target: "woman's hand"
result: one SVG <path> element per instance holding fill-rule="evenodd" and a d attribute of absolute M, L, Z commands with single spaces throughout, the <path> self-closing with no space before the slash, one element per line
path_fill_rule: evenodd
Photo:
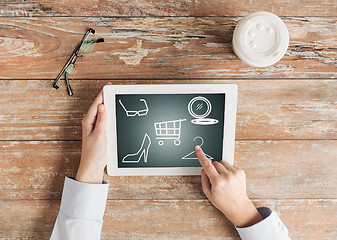
<path fill-rule="evenodd" d="M 107 164 L 108 155 L 107 154 L 107 139 L 106 135 L 107 111 L 106 107 L 103 104 L 103 91 L 101 91 L 96 98 L 90 107 L 86 115 L 82 121 L 82 148 L 81 159 L 79 167 L 76 176 L 76 180 L 87 183 L 96 183 L 101 184 L 103 180 L 104 169 Z"/>
<path fill-rule="evenodd" d="M 203 168 L 201 175 L 202 179 L 202 190 L 214 206 L 218 209 L 237 227 L 247 227 L 255 224 L 263 219 L 253 204 L 249 199 L 246 193 L 246 178 L 243 170 L 224 161 L 217 162 L 213 162 L 206 157 L 200 146 L 196 146 L 195 149 L 196 154 Z"/>

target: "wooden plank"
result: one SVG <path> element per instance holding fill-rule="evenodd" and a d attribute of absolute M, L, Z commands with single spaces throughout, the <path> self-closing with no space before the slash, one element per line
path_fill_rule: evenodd
<path fill-rule="evenodd" d="M 235 156 L 235 164 L 244 168 L 247 176 L 247 190 L 250 197 L 261 198 L 337 198 L 337 182 L 336 175 L 337 163 L 336 159 L 337 153 L 337 140 L 330 140 L 326 141 L 318 140 L 277 141 L 268 140 L 264 141 L 236 141 Z M 1 141 L 0 163 L 1 171 L 0 179 L 1 185 L 0 199 L 60 199 L 65 176 L 75 176 L 80 157 L 81 142 L 61 141 L 26 141 L 14 142 Z M 201 189 L 200 176 L 162 176 L 140 177 L 109 177 L 104 177 L 110 184 L 109 199 L 205 199 Z"/>
<path fill-rule="evenodd" d="M 239 239 L 235 229 L 229 221 L 206 200 L 178 200 L 174 201 L 160 200 L 108 200 L 107 203 L 102 232 L 102 239 L 226 239 Z M 337 235 L 336 225 L 337 213 L 337 199 L 323 200 L 308 200 L 267 200 L 253 201 L 259 206 L 268 206 L 277 211 L 287 228 L 292 239 L 305 240 L 315 239 L 326 240 L 336 239 Z M 0 210 L 1 216 L 5 216 L 0 231 L 0 237 L 7 239 L 46 239 L 50 237 L 59 208 L 60 201 L 39 200 L 35 201 L 17 201 L 0 201 Z"/>
<path fill-rule="evenodd" d="M 227 1 L 223 0 L 211 1 L 193 1 L 173 0 L 168 2 L 163 0 L 121 1 L 105 0 L 104 2 L 96 0 L 89 0 L 81 1 L 71 0 L 67 1 L 63 0 L 58 1 L 46 0 L 33 0 L 29 1 L 11 0 L 7 0 L 1 3 L 0 16 L 89 16 L 183 16 L 212 16 L 216 15 L 237 16 L 243 16 L 256 11 L 268 11 L 283 16 L 336 16 L 337 8 L 337 4 L 336 0 L 306 1 L 253 1 L 246 0 L 238 1 L 233 0 Z"/>
<path fill-rule="evenodd" d="M 237 83 L 239 88 L 236 139 L 337 139 L 337 104 L 336 100 L 337 90 L 336 80 L 305 80 L 295 79 L 291 80 L 206 80 L 114 80 L 112 84 L 153 84 L 160 83 L 164 84 L 197 83 Z M 52 81 L 26 80 L 0 80 L 0 140 L 81 140 L 81 120 L 85 114 L 96 95 L 107 81 L 103 80 L 82 80 L 70 81 L 75 95 L 70 98 L 66 93 L 63 81 L 59 90 L 52 88 Z"/>
<path fill-rule="evenodd" d="M 83 58 L 78 60 L 75 78 L 80 79 L 122 79 L 197 78 L 337 78 L 337 72 L 337 17 L 287 17 L 283 18 L 288 28 L 290 36 L 290 45 L 284 58 L 275 65 L 264 68 L 256 68 L 246 65 L 233 54 L 231 41 L 233 30 L 240 17 L 195 17 L 127 18 L 83 17 L 74 18 L 52 17 L 28 18 L 6 18 L 0 18 L 0 79 L 54 79 L 62 68 L 88 28 L 93 27 L 96 31 L 97 37 L 105 37 L 105 42 L 97 45 L 91 53 L 85 53 Z"/>

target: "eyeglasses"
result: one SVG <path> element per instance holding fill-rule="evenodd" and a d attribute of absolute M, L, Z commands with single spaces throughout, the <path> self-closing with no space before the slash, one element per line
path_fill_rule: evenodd
<path fill-rule="evenodd" d="M 53 84 L 53 88 L 57 89 L 60 87 L 57 85 L 63 74 L 65 74 L 65 79 L 67 91 L 70 96 L 74 95 L 69 82 L 68 75 L 69 74 L 73 73 L 76 69 L 75 63 L 78 58 L 84 56 L 79 54 L 79 53 L 81 49 L 84 53 L 85 52 L 89 51 L 92 47 L 94 45 L 90 45 L 94 43 L 104 42 L 104 38 L 102 38 L 91 40 L 87 40 L 89 36 L 90 33 L 95 35 L 95 30 L 91 28 L 85 33 L 85 34 L 82 40 L 79 45 L 78 45 L 69 59 L 61 71 L 58 75 Z"/>
<path fill-rule="evenodd" d="M 140 99 L 140 101 L 144 102 L 145 107 L 146 108 L 138 111 L 131 111 L 127 110 L 121 100 L 119 100 L 120 105 L 121 105 L 125 112 L 127 116 L 132 117 L 136 116 L 136 115 L 140 116 L 144 116 L 147 115 L 148 111 L 149 110 L 145 99 Z"/>

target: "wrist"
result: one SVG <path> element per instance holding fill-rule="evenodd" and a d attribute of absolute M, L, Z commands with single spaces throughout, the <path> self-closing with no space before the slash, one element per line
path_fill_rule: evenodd
<path fill-rule="evenodd" d="M 262 216 L 260 214 L 254 205 L 249 199 L 247 196 L 247 199 L 243 200 L 239 207 L 237 209 L 229 219 L 236 227 L 241 228 L 248 227 L 253 225 L 263 220 Z"/>
<path fill-rule="evenodd" d="M 99 184 L 101 184 L 103 181 L 103 177 L 104 169 L 100 169 L 87 167 L 84 167 L 80 165 L 77 172 L 75 180 L 86 183 Z"/>

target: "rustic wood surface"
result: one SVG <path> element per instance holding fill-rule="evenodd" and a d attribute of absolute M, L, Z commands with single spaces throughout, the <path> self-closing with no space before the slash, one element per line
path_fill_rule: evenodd
<path fill-rule="evenodd" d="M 158 239 L 162 240 L 169 239 L 239 239 L 234 227 L 206 200 L 108 200 L 102 233 L 102 239 Z M 272 206 L 278 213 L 290 232 L 293 239 L 300 240 L 333 240 L 337 234 L 335 222 L 337 215 L 337 200 L 308 200 L 304 199 L 298 200 L 272 200 L 259 200 L 253 202 L 258 206 Z M 49 239 L 59 208 L 60 200 L 38 200 L 34 201 L 20 200 L 18 201 L 0 201 L 0 214 L 7 217 L 2 222 L 0 233 L 4 239 L 15 239 L 18 235 L 22 239 Z"/>
<path fill-rule="evenodd" d="M 337 78 L 337 49 L 336 45 L 337 31 L 337 17 L 287 17 L 283 18 L 290 34 L 290 44 L 287 52 L 283 59 L 274 65 L 264 68 L 257 68 L 251 67 L 241 61 L 234 55 L 231 45 L 232 34 L 239 17 L 208 17 L 124 18 L 91 17 L 83 18 L 44 17 L 34 18 L 0 18 L 0 79 L 36 79 L 55 78 L 66 62 L 74 49 L 81 40 L 86 29 L 93 27 L 96 31 L 97 37 L 104 37 L 106 42 L 97 44 L 91 53 L 84 53 L 84 57 L 76 62 L 78 71 L 74 77 L 78 79 L 122 79 L 199 78 L 330 78 Z"/>
<path fill-rule="evenodd" d="M 337 80 L 319 80 L 311 81 L 298 79 L 284 80 L 243 80 L 235 81 L 239 90 L 236 135 L 236 139 L 337 139 L 337 104 L 336 100 L 337 92 Z M 108 80 L 75 80 L 71 81 L 72 88 L 75 94 L 71 97 L 67 96 L 65 86 L 61 82 L 61 88 L 57 90 L 51 87 L 53 80 L 0 80 L 1 85 L 0 92 L 0 98 L 3 102 L 0 114 L 1 123 L 0 134 L 2 140 L 81 140 L 81 120 L 86 113 L 92 101 Z M 163 84 L 196 83 L 207 83 L 211 84 L 222 83 L 232 83 L 232 80 L 141 80 L 134 81 L 125 80 L 110 80 L 114 84 L 123 84 L 127 83 L 138 84 L 150 84 L 159 83 Z M 8 98 L 13 100 L 8 102 Z"/>
<path fill-rule="evenodd" d="M 161 0 L 121 1 L 113 0 L 53 1 L 0 0 L 0 215 L 0 239 L 49 239 L 58 211 L 65 176 L 74 176 L 79 163 L 81 147 L 81 120 L 96 95 L 108 80 L 115 84 L 237 83 L 239 90 L 236 132 L 235 163 L 245 169 L 247 177 L 247 192 L 257 206 L 268 206 L 277 211 L 293 239 L 305 240 L 316 239 L 326 240 L 337 239 L 337 96 L 337 0 L 282 1 L 220 0 L 205 1 Z M 102 239 L 239 239 L 234 227 L 210 203 L 201 191 L 200 176 L 112 177 L 104 176 L 110 185 L 102 235 Z M 290 44 L 284 58 L 274 65 L 266 68 L 254 68 L 243 63 L 233 54 L 231 40 L 234 28 L 242 16 L 261 10 L 272 12 L 280 16 L 289 30 Z M 59 91 L 50 86 L 89 26 L 96 30 L 96 37 L 105 37 L 105 42 L 96 45 L 93 50 L 77 61 L 77 73 L 70 77 L 75 96 L 68 97 L 62 80 Z"/>
<path fill-rule="evenodd" d="M 244 16 L 252 12 L 259 11 L 268 11 L 281 16 L 336 16 L 337 8 L 337 0 L 329 0 L 283 1 L 274 0 L 266 1 L 257 1 L 243 0 L 239 1 L 233 0 L 192 1 L 176 0 L 144 0 L 140 1 L 134 0 L 129 1 L 107 0 L 84 0 L 80 1 L 74 0 L 61 0 L 57 1 L 49 0 L 31 0 L 27 1 L 19 0 L 2 0 L 0 3 L 0 16 L 22 16 L 26 17 L 37 16 L 215 16 Z"/>
<path fill-rule="evenodd" d="M 250 197 L 257 198 L 276 198 L 280 199 L 291 198 L 310 198 L 314 199 L 327 198 L 337 198 L 337 180 L 336 175 L 337 163 L 336 159 L 337 153 L 337 140 L 322 141 L 318 140 L 289 140 L 285 141 L 273 140 L 262 140 L 256 141 L 237 140 L 235 148 L 236 164 L 243 167 L 246 171 L 248 182 L 247 190 Z M 79 163 L 81 146 L 81 141 L 1 141 L 0 145 L 3 150 L 0 154 L 2 173 L 0 177 L 3 193 L 0 200 L 21 199 L 60 199 L 65 176 L 74 176 Z M 200 176 L 185 176 L 179 177 L 175 176 L 129 177 L 105 177 L 110 184 L 109 199 L 204 199 L 205 197 L 201 190 Z M 299 189 L 306 189 L 300 192 Z"/>

